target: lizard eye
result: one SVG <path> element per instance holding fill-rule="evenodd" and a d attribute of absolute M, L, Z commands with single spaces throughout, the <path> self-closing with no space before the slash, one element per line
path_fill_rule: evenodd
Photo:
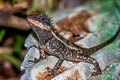
<path fill-rule="evenodd" d="M 40 19 L 43 21 L 46 19 L 44 18 Z"/>

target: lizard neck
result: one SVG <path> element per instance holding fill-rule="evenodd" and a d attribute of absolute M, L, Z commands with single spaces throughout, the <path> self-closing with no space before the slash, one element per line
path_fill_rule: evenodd
<path fill-rule="evenodd" d="M 51 31 L 44 30 L 38 27 L 34 26 L 32 26 L 32 29 L 35 33 L 41 45 L 45 45 L 48 41 L 48 40 L 52 39 L 53 35 L 52 35 Z"/>

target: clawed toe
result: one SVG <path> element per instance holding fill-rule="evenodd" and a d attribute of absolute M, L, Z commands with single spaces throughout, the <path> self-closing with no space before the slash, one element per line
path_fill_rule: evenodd
<path fill-rule="evenodd" d="M 102 72 L 94 72 L 93 71 L 92 76 L 96 76 L 102 74 Z"/>

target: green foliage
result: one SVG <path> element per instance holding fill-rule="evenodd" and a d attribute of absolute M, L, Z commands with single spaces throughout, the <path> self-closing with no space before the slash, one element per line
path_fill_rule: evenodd
<path fill-rule="evenodd" d="M 0 43 L 5 35 L 5 30 L 3 29 L 1 30 L 0 31 Z"/>
<path fill-rule="evenodd" d="M 94 7 L 99 9 L 100 12 L 113 11 L 111 10 L 115 8 L 113 7 L 114 5 L 114 0 L 104 0 L 98 1 L 100 0 L 95 0 L 92 4 L 93 9 Z"/>
<path fill-rule="evenodd" d="M 102 43 L 108 40 L 108 39 L 110 39 L 112 36 L 114 36 L 115 33 L 116 33 L 117 30 L 114 29 L 115 27 L 110 28 L 108 27 L 105 32 L 107 32 L 107 34 L 104 35 L 99 41 L 99 43 Z M 116 50 L 118 46 L 118 40 L 116 40 L 108 46 L 101 50 L 108 49 L 111 50 L 113 53 L 116 53 Z M 103 28 L 103 30 L 105 29 Z M 114 34 L 113 33 L 114 33 Z"/>
<path fill-rule="evenodd" d="M 17 54 L 20 58 L 22 54 L 21 54 L 23 50 L 24 40 L 25 42 L 25 36 L 20 35 L 16 34 L 14 35 L 13 35 L 16 41 L 14 45 L 13 44 L 13 49 L 16 54 Z"/>
<path fill-rule="evenodd" d="M 99 6 L 99 9 L 101 13 L 104 13 L 104 17 L 105 16 L 103 20 L 101 21 L 99 25 L 97 24 L 95 24 L 99 26 L 97 30 L 99 30 L 96 32 L 100 33 L 101 31 L 105 33 L 99 41 L 99 43 L 102 43 L 109 39 L 113 36 L 114 36 L 114 35 L 116 32 L 118 28 L 119 24 L 118 24 L 120 20 L 120 11 L 118 10 L 120 10 L 118 6 L 117 8 L 116 5 L 119 6 L 116 4 L 115 3 L 115 2 L 111 0 L 105 0 L 107 1 L 103 0 L 100 5 L 99 3 L 97 6 Z M 117 40 L 105 48 L 101 50 L 107 49 L 111 50 L 113 53 L 117 53 L 114 51 L 116 51 L 118 44 L 118 40 Z"/>
<path fill-rule="evenodd" d="M 9 53 L 3 53 L 5 54 L 0 54 L 2 56 L 8 60 L 13 64 L 19 69 L 20 68 L 21 60 L 15 57 Z"/>
<path fill-rule="evenodd" d="M 120 0 L 116 0 L 116 2 L 114 4 L 116 8 L 115 8 L 113 12 L 114 12 L 114 13 L 118 19 L 119 21 L 120 17 Z"/>
<path fill-rule="evenodd" d="M 114 69 L 110 71 L 107 76 L 106 76 L 102 79 L 100 80 L 111 80 L 112 77 L 116 70 Z"/>
<path fill-rule="evenodd" d="M 12 5 L 16 3 L 18 1 L 16 0 L 11 0 L 11 3 Z"/>
<path fill-rule="evenodd" d="M 13 48 L 14 54 L 13 54 L 11 53 L 4 53 L 0 54 L 0 56 L 2 56 L 8 60 L 13 64 L 19 69 L 21 63 L 22 57 L 21 59 L 22 55 L 24 42 L 26 37 L 18 34 L 13 34 L 13 37 L 16 41 L 14 45 L 13 44 Z M 5 34 L 5 30 L 1 30 L 0 33 L 0 40 L 2 40 Z M 18 56 L 14 56 L 15 53 L 15 55 L 16 55 Z"/>
<path fill-rule="evenodd" d="M 30 11 L 38 12 L 39 13 L 43 13 L 44 11 L 44 10 L 38 7 L 35 6 L 31 8 Z"/>
<path fill-rule="evenodd" d="M 0 2 L 4 2 L 4 0 L 0 0 Z"/>
<path fill-rule="evenodd" d="M 112 77 L 117 70 L 116 69 L 117 65 L 118 67 L 120 63 L 119 62 L 116 64 L 112 64 L 112 66 L 109 73 L 104 77 L 100 80 L 112 80 Z"/>

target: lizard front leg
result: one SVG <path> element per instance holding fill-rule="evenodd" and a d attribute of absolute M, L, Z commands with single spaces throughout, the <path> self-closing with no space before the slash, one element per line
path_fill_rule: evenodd
<path fill-rule="evenodd" d="M 28 60 L 28 63 L 36 63 L 41 60 L 43 60 L 43 59 L 42 57 L 41 59 L 41 55 L 45 53 L 44 50 L 40 49 L 39 49 L 40 57 L 39 58 L 36 58 L 35 56 L 34 60 Z"/>
<path fill-rule="evenodd" d="M 63 59 L 59 59 L 54 68 L 50 71 L 49 70 L 49 74 L 47 75 L 51 75 L 54 76 L 57 72 L 64 60 Z"/>
<path fill-rule="evenodd" d="M 46 55 L 44 50 L 42 48 L 41 50 L 40 43 L 38 41 L 38 47 L 35 45 L 30 46 L 27 50 L 28 50 L 33 47 L 37 48 L 39 51 L 40 55 L 39 59 L 35 58 L 34 57 L 34 61 L 30 60 L 28 62 L 36 63 L 37 62 L 46 58 Z"/>
<path fill-rule="evenodd" d="M 42 60 L 46 58 L 46 55 L 44 50 L 42 50 L 40 43 L 39 41 L 38 43 L 38 47 L 40 55 L 40 59 L 42 59 Z M 40 52 L 40 50 L 41 50 L 41 51 Z"/>

